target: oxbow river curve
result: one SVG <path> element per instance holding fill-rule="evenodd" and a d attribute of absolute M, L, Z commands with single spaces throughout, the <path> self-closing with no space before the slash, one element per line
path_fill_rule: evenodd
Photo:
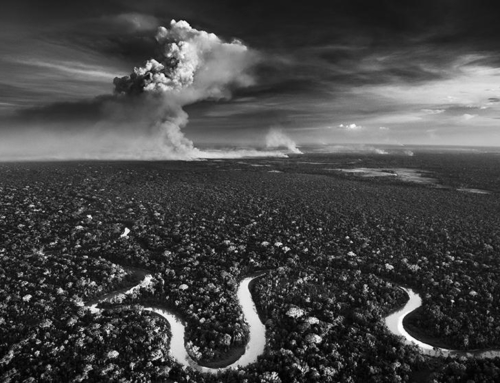
<path fill-rule="evenodd" d="M 392 314 L 385 318 L 386 325 L 393 334 L 404 337 L 406 343 L 417 345 L 423 353 L 430 356 L 459 357 L 463 356 L 468 357 L 485 358 L 489 359 L 490 358 L 500 357 L 500 350 L 473 350 L 465 351 L 457 350 L 435 347 L 429 344 L 423 342 L 415 338 L 408 333 L 404 327 L 403 322 L 404 318 L 422 305 L 422 300 L 420 296 L 412 290 L 403 287 L 399 287 L 408 294 L 409 300 L 402 309 Z"/>
<path fill-rule="evenodd" d="M 266 341 L 266 334 L 265 327 L 259 317 L 249 289 L 249 285 L 251 281 L 264 275 L 264 274 L 245 278 L 240 282 L 237 293 L 237 297 L 245 318 L 249 326 L 249 341 L 242 356 L 235 362 L 227 366 L 219 368 L 211 368 L 200 365 L 189 356 L 185 346 L 185 327 L 181 320 L 174 314 L 162 308 L 154 307 L 142 307 L 141 310 L 154 312 L 168 321 L 170 325 L 172 336 L 170 340 L 170 354 L 177 362 L 183 366 L 192 368 L 203 373 L 211 373 L 215 374 L 230 369 L 235 369 L 244 367 L 257 361 L 258 356 L 264 352 Z M 386 317 L 385 324 L 392 333 L 403 338 L 407 344 L 417 345 L 424 354 L 431 356 L 439 356 L 489 358 L 500 357 L 500 350 L 478 350 L 462 351 L 435 347 L 419 340 L 410 335 L 404 327 L 403 322 L 404 318 L 422 305 L 421 297 L 411 289 L 399 287 L 408 294 L 409 300 L 402 309 Z M 141 288 L 149 286 L 153 282 L 152 275 L 147 274 L 140 283 L 123 292 L 112 292 L 99 299 L 96 303 L 84 306 L 94 313 L 98 313 L 103 310 L 97 307 L 99 303 L 106 302 L 121 301 L 120 296 L 124 297 L 137 291 Z"/>
<path fill-rule="evenodd" d="M 249 285 L 251 281 L 264 275 L 264 273 L 259 275 L 245 278 L 240 282 L 237 293 L 237 297 L 245 319 L 249 326 L 249 340 L 244 353 L 238 360 L 227 366 L 219 368 L 210 368 L 200 365 L 189 356 L 185 346 L 185 327 L 181 320 L 175 315 L 165 309 L 156 307 L 142 307 L 142 310 L 154 312 L 168 321 L 171 329 L 172 336 L 170 340 L 170 354 L 177 362 L 183 366 L 190 367 L 203 373 L 218 373 L 230 369 L 235 369 L 244 367 L 257 361 L 258 356 L 264 352 L 266 342 L 265 327 L 259 317 L 249 289 Z M 98 313 L 102 310 L 96 306 L 102 302 L 112 302 L 116 299 L 120 300 L 120 295 L 129 295 L 139 290 L 140 288 L 149 286 L 153 281 L 152 276 L 148 273 L 141 282 L 124 292 L 111 293 L 98 300 L 98 302 L 85 306 L 94 313 Z"/>

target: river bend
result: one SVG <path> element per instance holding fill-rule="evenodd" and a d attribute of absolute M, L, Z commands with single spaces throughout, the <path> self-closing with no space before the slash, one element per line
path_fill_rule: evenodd
<path fill-rule="evenodd" d="M 423 342 L 415 338 L 408 333 L 404 327 L 403 322 L 404 318 L 422 305 L 422 300 L 420 296 L 411 289 L 400 287 L 403 290 L 408 294 L 409 300 L 402 309 L 392 314 L 385 318 L 386 325 L 393 334 L 403 337 L 405 342 L 408 344 L 413 344 L 418 346 L 422 353 L 432 356 L 471 357 L 491 359 L 490 358 L 500 357 L 500 350 L 471 350 L 467 351 L 450 349 L 435 347 L 429 344 Z"/>
<path fill-rule="evenodd" d="M 168 321 L 171 329 L 170 348 L 169 353 L 171 357 L 183 366 L 192 368 L 203 373 L 218 373 L 230 369 L 235 369 L 244 367 L 257 361 L 258 356 L 264 352 L 266 342 L 265 327 L 259 317 L 249 289 L 249 285 L 251 281 L 263 275 L 263 274 L 252 277 L 247 277 L 240 282 L 237 293 L 237 297 L 245 319 L 249 326 L 249 339 L 243 355 L 235 362 L 227 366 L 219 368 L 211 368 L 200 365 L 189 356 L 185 346 L 185 327 L 181 320 L 175 315 L 165 309 L 156 307 L 142 307 L 142 310 L 154 312 Z M 86 306 L 92 313 L 99 313 L 102 309 L 97 308 L 97 305 L 102 302 L 110 302 L 120 297 L 120 295 L 126 296 L 138 291 L 140 288 L 149 286 L 152 282 L 152 276 L 148 273 L 140 283 L 122 293 L 118 292 L 109 294 L 102 298 L 96 303 Z"/>

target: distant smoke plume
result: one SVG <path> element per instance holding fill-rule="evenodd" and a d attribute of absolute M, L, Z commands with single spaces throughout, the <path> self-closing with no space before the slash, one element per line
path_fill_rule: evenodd
<path fill-rule="evenodd" d="M 298 154 L 302 154 L 302 152 L 297 148 L 296 144 L 290 137 L 285 134 L 281 128 L 274 127 L 270 129 L 265 139 L 267 148 L 287 148 L 290 152 Z"/>
<path fill-rule="evenodd" d="M 177 158 L 186 159 L 199 157 L 203 154 L 194 147 L 192 142 L 184 136 L 181 130 L 188 122 L 188 115 L 182 108 L 186 105 L 202 100 L 214 100 L 231 97 L 231 87 L 244 87 L 253 84 L 253 79 L 248 70 L 257 62 L 257 55 L 240 42 L 236 40 L 230 43 L 224 42 L 214 34 L 196 30 L 186 22 L 172 20 L 169 30 L 159 26 L 156 38 L 159 44 L 159 55 L 154 59 L 150 59 L 141 67 L 135 68 L 131 75 L 114 79 L 115 93 L 119 96 L 140 99 L 141 113 L 145 112 L 153 134 L 162 142 L 165 158 Z M 144 105 L 150 107 L 145 110 Z"/>

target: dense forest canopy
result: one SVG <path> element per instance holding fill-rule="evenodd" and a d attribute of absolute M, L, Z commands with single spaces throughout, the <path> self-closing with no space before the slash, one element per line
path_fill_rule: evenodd
<path fill-rule="evenodd" d="M 500 238 L 498 156 L 454 154 L 420 154 L 413 157 L 365 155 L 329 155 L 270 160 L 134 163 L 74 162 L 0 164 L 0 274 L 3 282 L 0 294 L 0 375 L 2 381 L 161 381 L 302 382 L 499 381 L 500 360 L 429 358 L 391 334 L 382 322 L 384 317 L 407 302 L 407 295 L 396 286 L 408 286 L 422 295 L 423 306 L 406 321 L 410 332 L 440 345 L 460 349 L 500 348 L 499 262 Z M 222 365 L 241 353 L 248 340 L 248 328 L 236 299 L 237 285 L 244 277 L 260 271 L 267 271 L 250 286 L 260 317 L 266 326 L 267 346 L 258 363 L 219 377 L 182 369 L 167 352 L 171 334 L 166 320 L 137 308 L 141 305 L 156 304 L 170 309 L 185 321 L 189 356 L 207 366 Z M 401 181 L 393 177 L 367 177 L 330 170 L 349 167 L 410 168 L 431 172 L 435 183 L 421 184 Z M 137 284 L 147 271 L 155 282 L 116 302 L 102 304 L 103 312 L 97 316 L 82 306 L 108 293 Z M 464 192 L 459 188 L 476 188 L 489 191 L 489 195 Z"/>

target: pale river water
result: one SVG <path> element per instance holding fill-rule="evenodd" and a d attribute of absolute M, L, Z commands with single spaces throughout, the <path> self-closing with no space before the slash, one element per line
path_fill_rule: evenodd
<path fill-rule="evenodd" d="M 265 327 L 259 317 L 249 289 L 249 285 L 252 280 L 261 276 L 249 277 L 242 280 L 238 288 L 237 295 L 244 317 L 249 326 L 249 339 L 243 355 L 235 362 L 225 367 L 217 368 L 211 368 L 200 365 L 189 356 L 185 346 L 185 326 L 179 318 L 167 310 L 155 307 L 143 307 L 142 310 L 151 311 L 163 317 L 169 322 L 172 336 L 170 340 L 170 356 L 183 366 L 190 367 L 204 373 L 217 373 L 229 369 L 235 369 L 244 367 L 257 361 L 258 356 L 264 352 L 266 342 Z M 144 279 L 141 283 L 122 293 L 110 294 L 99 301 L 112 301 L 122 294 L 123 296 L 131 294 L 142 287 L 147 287 L 152 281 L 151 275 L 146 275 Z M 98 302 L 87 307 L 94 313 L 98 313 L 102 310 L 97 308 Z"/>

